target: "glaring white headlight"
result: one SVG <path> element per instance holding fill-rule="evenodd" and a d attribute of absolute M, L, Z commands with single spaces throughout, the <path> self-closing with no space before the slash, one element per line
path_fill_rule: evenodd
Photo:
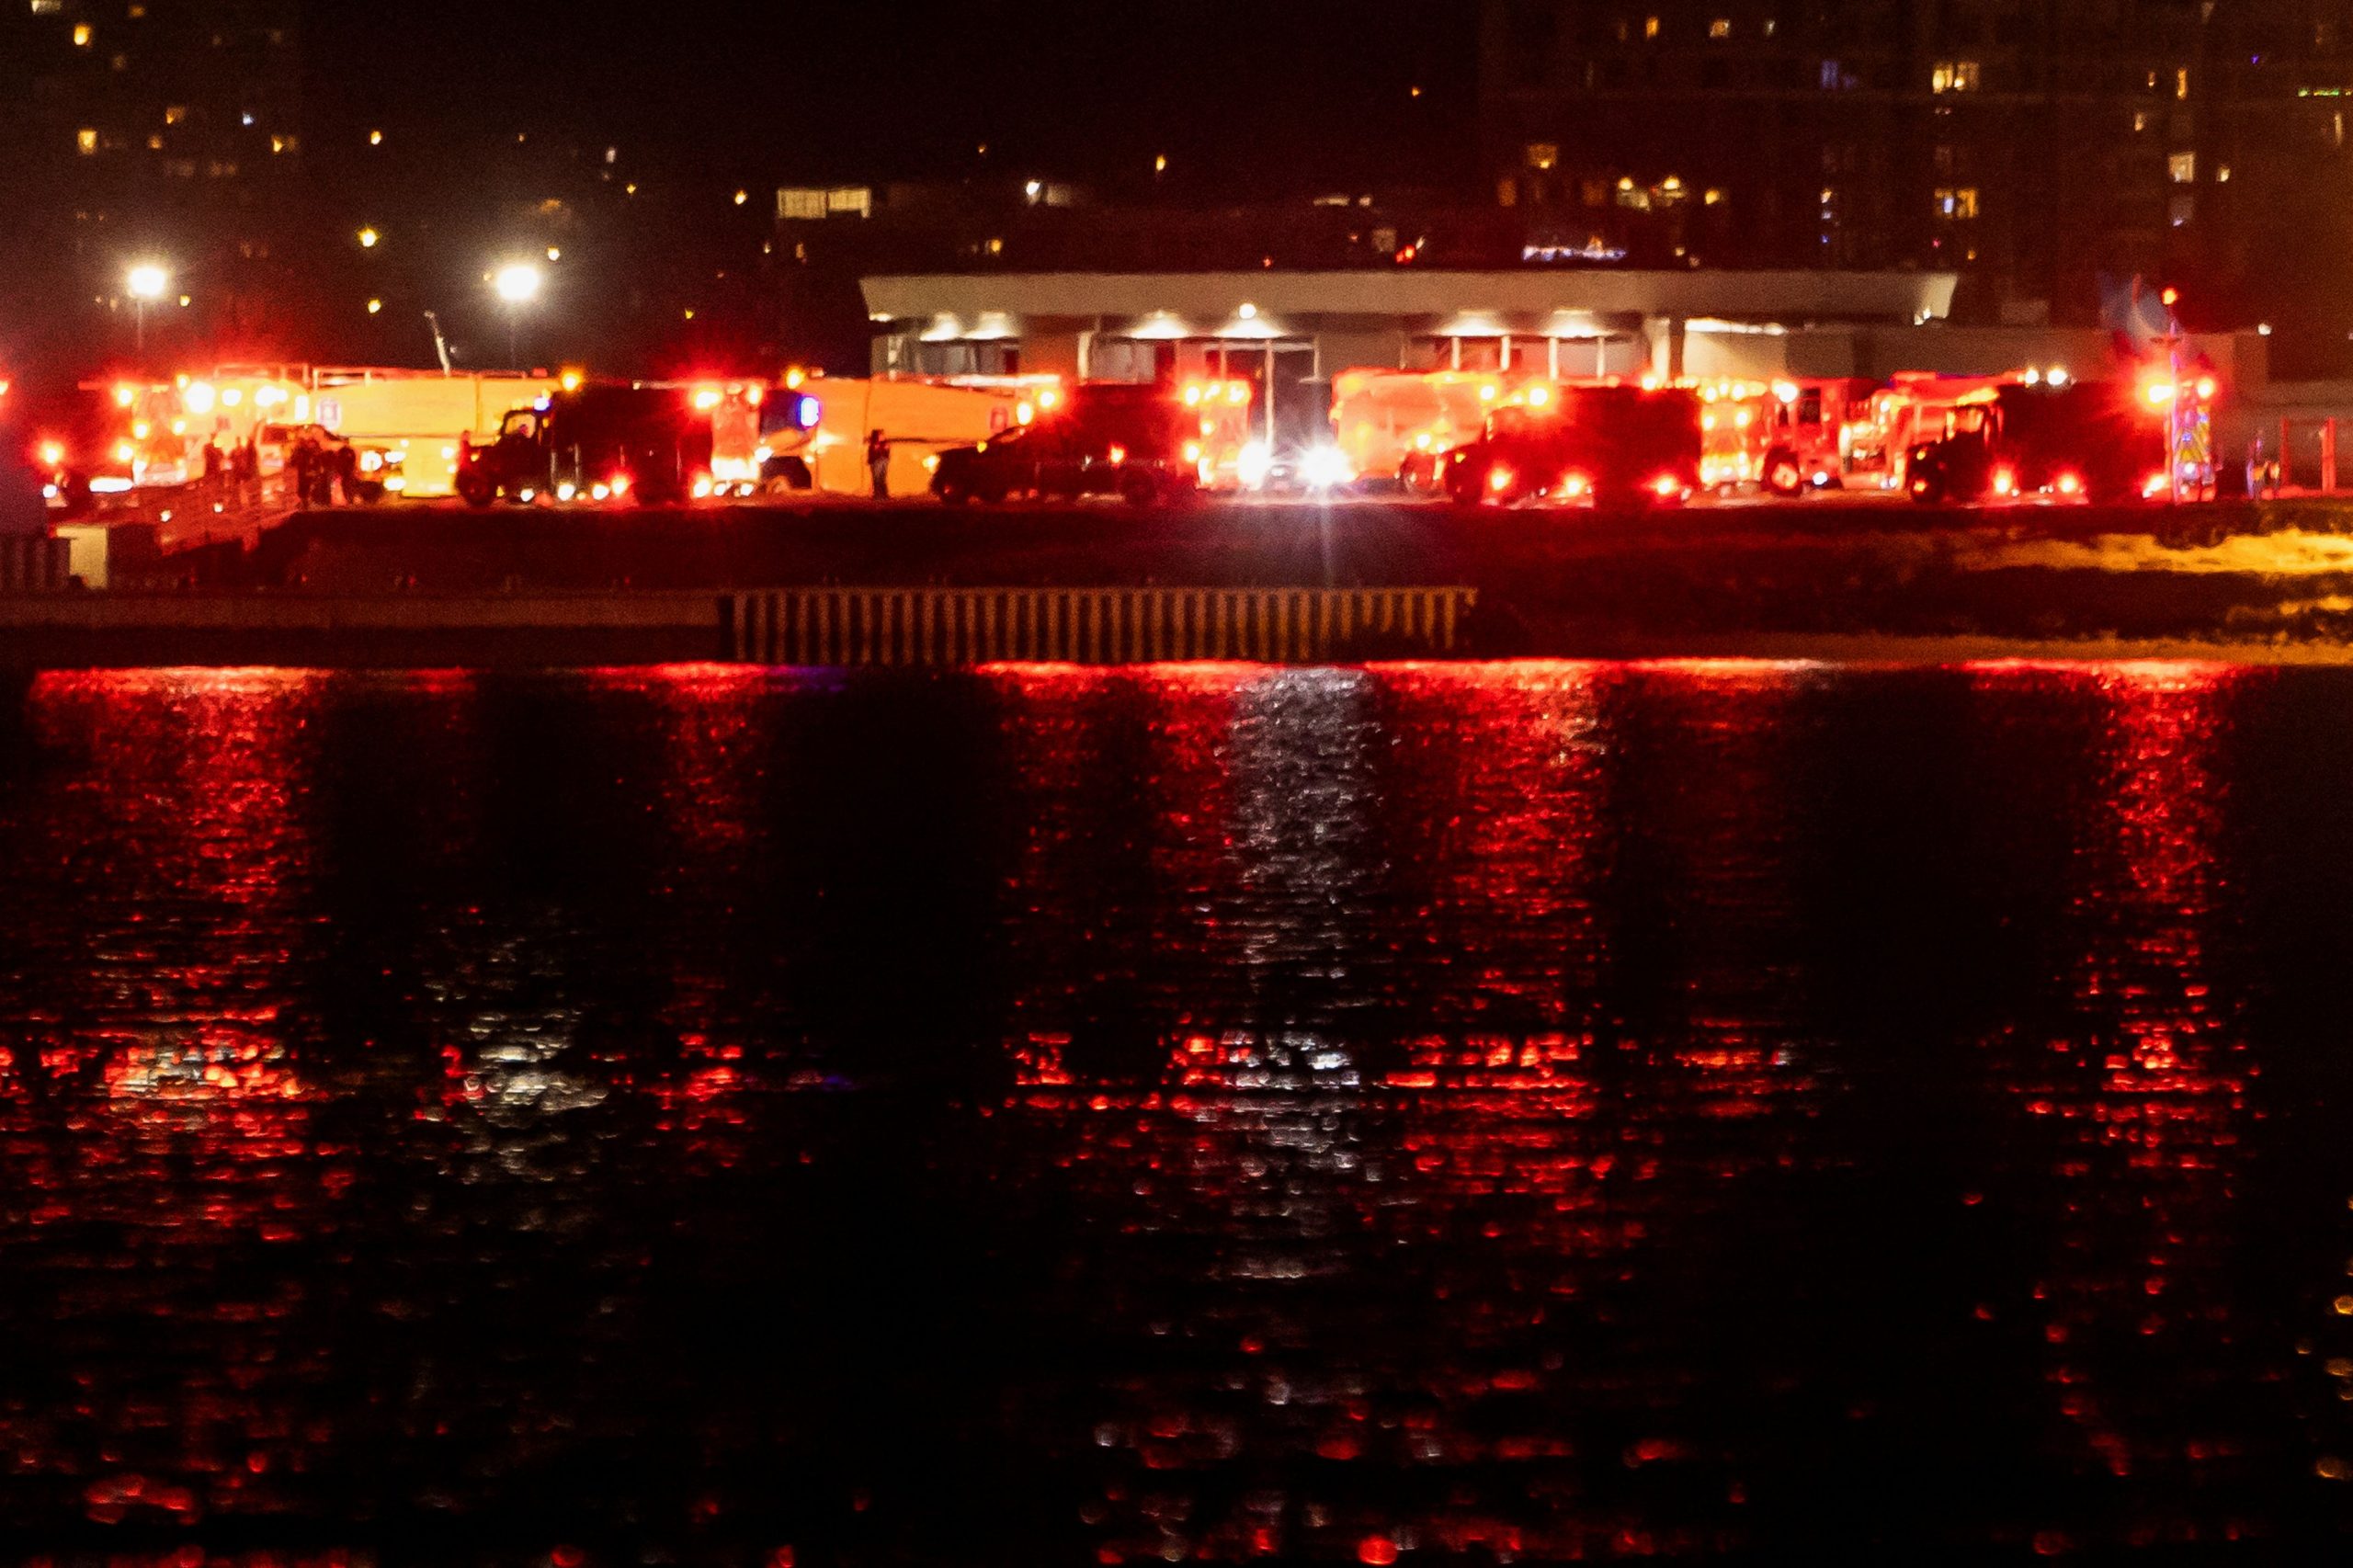
<path fill-rule="evenodd" d="M 1325 446 L 1311 449 L 1305 455 L 1302 467 L 1303 480 L 1310 488 L 1328 489 L 1348 484 L 1356 476 L 1344 453 L 1336 448 Z"/>

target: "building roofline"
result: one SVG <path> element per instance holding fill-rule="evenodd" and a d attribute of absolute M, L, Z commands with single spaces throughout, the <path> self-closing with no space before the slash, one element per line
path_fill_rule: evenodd
<path fill-rule="evenodd" d="M 1790 321 L 1916 322 L 1949 315 L 1959 274 L 1927 271 L 1539 269 L 1412 268 L 1326 271 L 1245 270 L 1210 272 L 997 272 L 877 275 L 860 282 L 870 318 L 907 320 L 949 316 L 1143 317 L 1164 312 L 1185 318 L 1229 318 L 1247 308 L 1273 315 L 1447 316 L 1482 311 L 1518 316 L 1556 312 Z"/>

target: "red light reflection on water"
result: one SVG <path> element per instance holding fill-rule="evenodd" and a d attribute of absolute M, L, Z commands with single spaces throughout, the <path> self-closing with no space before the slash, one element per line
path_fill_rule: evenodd
<path fill-rule="evenodd" d="M 272 1506 L 272 1458 L 299 1451 L 304 1415 L 297 1385 L 324 1372 L 318 1349 L 254 1330 L 294 1312 L 309 1287 L 268 1259 L 332 1238 L 354 1164 L 314 1130 L 317 1090 L 298 1062 L 297 978 L 324 940 L 307 905 L 319 869 L 310 732 L 328 677 L 295 672 L 224 670 L 48 676 L 37 681 L 31 700 L 44 743 L 83 751 L 75 775 L 46 804 L 81 833 L 29 824 L 91 855 L 51 869 L 38 899 L 50 911 L 70 909 L 88 945 L 72 1026 L 57 1022 L 37 1053 L 38 1084 L 19 1071 L 0 1110 L 0 1159 L 20 1202 L 0 1222 L 0 1248 L 94 1245 L 124 1285 L 89 1298 L 90 1325 L 58 1374 L 87 1391 L 70 1420 L 22 1408 L 0 1414 L 0 1451 L 73 1487 L 88 1519 L 154 1525 Z M 112 1374 L 108 1335 L 177 1334 L 177 1386 L 164 1395 Z M 76 1165 L 54 1158 L 61 1128 L 95 1114 L 104 1135 L 75 1137 Z"/>
<path fill-rule="evenodd" d="M 638 1051 L 613 1074 L 617 1086 L 637 1086 L 658 1109 L 657 1130 L 682 1134 L 688 1153 L 723 1165 L 737 1163 L 747 1115 L 740 1102 L 746 1085 L 728 947 L 709 934 L 732 932 L 751 912 L 708 903 L 713 892 L 723 899 L 737 883 L 731 871 L 759 831 L 759 789 L 767 761 L 766 727 L 778 689 L 793 679 L 775 672 L 723 665 L 683 665 L 598 674 L 600 687 L 618 698 L 647 702 L 655 773 L 646 802 L 663 829 L 663 848 L 646 894 L 670 907 L 663 973 L 670 992 L 660 1016 L 675 1040 L 675 1058 Z"/>
<path fill-rule="evenodd" d="M 2071 1023 L 2005 1068 L 2027 1117 L 2048 1124 L 2049 1187 L 2061 1200 L 2027 1314 L 2042 1324 L 2048 1398 L 2087 1464 L 2182 1491 L 2144 1490 L 2119 1544 L 2180 1542 L 2256 1528 L 2255 1521 L 2202 1521 L 2183 1505 L 2188 1489 L 2229 1483 L 2265 1463 L 2221 1420 L 2201 1434 L 2183 1373 L 2206 1381 L 2259 1377 L 2236 1325 L 2238 1284 L 2232 1254 L 2251 1065 L 2233 1007 L 2220 997 L 2209 953 L 2216 926 L 2229 917 L 2219 842 L 2230 799 L 2222 758 L 2242 671 L 2196 665 L 2122 665 L 2086 671 L 2009 667 L 1982 676 L 1989 689 L 2055 683 L 2089 706 L 2088 782 L 2069 811 L 2073 840 L 2065 923 L 2076 945 L 2063 975 Z M 2080 1549 L 2120 1527 L 2055 1517 L 2034 1527 L 2039 1539 Z"/>
<path fill-rule="evenodd" d="M 1616 1301 L 1664 1288 L 1689 1254 L 1693 1192 L 1788 1169 L 1813 1075 L 1794 1065 L 1754 937 L 1756 891 L 1784 870 L 1775 729 L 1796 672 L 1769 665 L 1640 669 L 1564 664 L 1343 671 L 1019 672 L 1014 766 L 1048 800 L 1082 796 L 1110 751 L 1095 707 L 1108 690 L 1141 687 L 1154 739 L 1130 778 L 1154 847 L 1147 862 L 1201 918 L 1188 936 L 1242 976 L 1306 962 L 1398 977 L 1401 1027 L 1370 1038 L 1350 1024 L 1240 1025 L 1236 999 L 1169 997 L 1154 1074 L 1113 1086 L 1076 1071 L 1065 1013 L 1103 974 L 1082 971 L 1017 998 L 1034 1026 L 1011 1040 L 1018 1144 L 1035 1149 L 1152 1256 L 1198 1258 L 1202 1274 L 1115 1284 L 1100 1314 L 1142 1341 L 1124 1357 L 1139 1369 L 1098 1392 L 1099 1562 L 1323 1554 L 1389 1562 L 1400 1538 L 1426 1550 L 1545 1559 L 1722 1549 L 1740 1540 L 1729 1455 L 1686 1432 L 1682 1376 L 1619 1339 Z M 1654 869 L 1683 931 L 1669 983 L 1699 1006 L 1672 1034 L 1631 1040 L 1606 998 L 1620 961 L 1608 881 L 1621 858 L 1611 707 L 1664 702 L 1678 710 L 1655 758 L 1677 857 Z M 1034 812 L 1010 903 L 1017 912 L 1066 911 L 1113 855 L 1082 809 Z M 1415 961 L 1329 923 L 1331 908 L 1370 905 Z M 1669 1063 L 1682 1093 L 1610 1067 L 1627 1052 Z M 1349 1474 L 1397 1477 L 1425 1502 L 1387 1506 Z"/>
<path fill-rule="evenodd" d="M 0 1454 L 18 1455 L 11 1508 L 140 1527 L 293 1511 L 317 1523 L 335 1484 L 402 1518 L 495 1510 L 519 1477 L 608 1472 L 648 1389 L 675 1405 L 691 1498 L 630 1474 L 611 1505 L 659 1536 L 665 1507 L 720 1530 L 813 1443 L 801 1384 L 724 1388 L 770 1323 L 710 1346 L 661 1338 L 703 1319 L 695 1264 L 767 1286 L 759 1312 L 865 1300 L 793 1254 L 763 1273 L 740 1238 L 813 1235 L 780 1192 L 856 1221 L 860 1187 L 787 1180 L 805 1164 L 905 1176 L 902 1214 L 969 1184 L 993 1278 L 1058 1337 L 972 1375 L 960 1440 L 1003 1445 L 1077 1510 L 1098 1561 L 1568 1559 L 1761 1550 L 1757 1514 L 1841 1483 L 1790 1475 L 1789 1450 L 1837 1466 L 1874 1448 L 1883 1366 L 1821 1338 L 1863 1321 L 1840 1293 L 1915 1284 L 1916 1237 L 1839 1233 L 1840 1210 L 1927 1120 L 1856 1134 L 1859 1079 L 1809 995 L 1826 823 L 1805 767 L 1826 722 L 1809 665 L 1700 663 L 1147 671 L 1010 666 L 926 685 L 878 722 L 870 686 L 705 666 L 509 681 L 256 676 L 51 677 L 35 693 L 45 742 L 68 760 L 0 799 L 66 854 L 6 862 L 12 888 L 85 940 L 71 973 L 28 976 L 0 1092 L 0 1260 L 20 1265 L 62 1395 L 50 1404 L 0 1388 Z M 1990 1365 L 2023 1386 L 1983 1394 L 2052 1453 L 2014 1460 L 2062 1501 L 1989 1499 L 1952 1539 L 1996 1517 L 2053 1549 L 2241 1523 L 2200 1490 L 2254 1463 L 2244 1407 L 2208 1415 L 2211 1388 L 2277 1373 L 2246 1346 L 2232 1254 L 2253 1076 L 2218 938 L 2238 895 L 2225 835 L 2236 676 L 2166 667 L 1973 671 L 1984 734 L 2058 789 L 1985 812 L 2063 815 L 2063 853 L 2022 878 L 2063 936 L 2030 959 L 2051 1006 L 1948 1074 L 1957 1097 L 2002 1110 L 1965 1196 L 2017 1221 L 1989 1279 L 1932 1280 L 1918 1310 L 2029 1332 Z M 779 910 L 786 888 L 837 893 L 890 857 L 844 854 L 796 882 L 838 824 L 795 812 L 808 777 L 842 760 L 795 750 L 808 733 L 873 739 L 1000 803 L 922 842 L 994 876 L 926 933 L 971 948 L 1006 1071 L 958 1085 L 903 1148 L 891 1096 L 801 1097 L 806 970 L 766 963 L 837 908 Z M 326 808 L 385 796 L 322 771 L 318 734 L 353 716 L 462 734 L 416 767 L 425 843 L 459 858 L 365 949 L 367 1017 L 325 1046 L 340 932 L 378 885 L 337 864 L 375 824 Z M 850 1398 L 921 1402 L 879 1331 Z M 2095 1470 L 2139 1487 L 2111 1528 L 2065 1483 Z M 847 992 L 893 984 L 904 956 L 845 944 Z M 925 1276 L 844 1222 L 826 1244 L 933 1289 Z M 967 1311 L 961 1278 L 935 1300 L 889 1301 L 918 1325 Z M 510 883 L 487 825 L 525 839 L 550 827 Z M 874 903 L 886 948 L 919 856 Z M 1891 1201 L 1880 1217 L 1939 1237 L 1956 1223 Z M 571 755 L 538 771 L 494 723 Z M 419 1277 L 354 1285 L 381 1246 Z M 832 1062 L 895 1044 L 852 1029 Z M 2048 733 L 2006 729 L 2036 693 Z"/>

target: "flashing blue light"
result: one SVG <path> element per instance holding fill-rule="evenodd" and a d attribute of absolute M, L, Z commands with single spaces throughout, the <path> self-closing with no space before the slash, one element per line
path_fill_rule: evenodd
<path fill-rule="evenodd" d="M 542 395 L 535 401 L 533 406 L 535 411 L 544 413 L 550 411 L 551 404 L 551 399 L 546 395 Z"/>
<path fill-rule="evenodd" d="M 805 430 L 814 428 L 820 422 L 822 408 L 818 399 L 810 394 L 801 394 L 795 400 L 792 409 L 792 422 L 797 428 Z"/>

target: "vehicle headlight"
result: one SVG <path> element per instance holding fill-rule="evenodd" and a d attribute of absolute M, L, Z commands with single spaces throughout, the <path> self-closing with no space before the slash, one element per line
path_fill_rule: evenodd
<path fill-rule="evenodd" d="M 1335 447 L 1321 446 L 1311 449 L 1305 455 L 1302 466 L 1302 473 L 1306 483 L 1312 488 L 1327 489 L 1347 484 L 1355 479 L 1355 473 L 1345 454 Z"/>
<path fill-rule="evenodd" d="M 1262 487 L 1269 477 L 1272 466 L 1271 452 L 1265 443 L 1254 440 L 1242 448 L 1237 459 L 1237 477 L 1244 487 L 1254 489 Z"/>

